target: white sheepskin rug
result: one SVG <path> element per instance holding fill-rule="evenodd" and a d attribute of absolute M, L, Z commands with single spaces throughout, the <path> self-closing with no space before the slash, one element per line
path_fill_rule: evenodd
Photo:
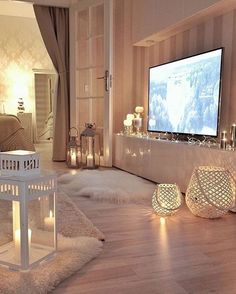
<path fill-rule="evenodd" d="M 152 196 L 156 185 L 144 179 L 120 170 L 82 170 L 75 174 L 65 174 L 59 177 L 58 181 L 60 189 L 70 196 L 80 196 L 89 197 L 93 199 L 109 201 L 119 203 L 123 203 L 132 202 L 139 203 L 145 200 L 149 200 L 150 202 Z"/>
<path fill-rule="evenodd" d="M 91 222 L 66 195 L 62 193 L 58 195 L 58 227 L 60 234 L 58 234 L 58 250 L 54 258 L 27 272 L 18 272 L 10 271 L 4 268 L 0 267 L 0 294 L 44 294 L 49 293 L 62 281 L 80 269 L 84 265 L 99 254 L 102 249 L 102 242 L 97 239 L 104 239 L 104 236 Z M 0 206 L 0 213 L 2 209 Z"/>

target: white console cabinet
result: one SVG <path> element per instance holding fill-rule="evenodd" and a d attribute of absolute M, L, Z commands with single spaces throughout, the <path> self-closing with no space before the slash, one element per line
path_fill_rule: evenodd
<path fill-rule="evenodd" d="M 114 141 L 113 166 L 153 181 L 157 183 L 175 183 L 179 185 L 181 191 L 185 193 L 194 168 L 203 165 L 212 165 L 225 167 L 229 169 L 235 177 L 236 161 L 236 151 L 227 151 L 216 148 L 202 147 L 198 145 L 193 145 L 186 142 L 176 142 L 146 138 L 139 138 L 139 137 L 114 134 Z"/>

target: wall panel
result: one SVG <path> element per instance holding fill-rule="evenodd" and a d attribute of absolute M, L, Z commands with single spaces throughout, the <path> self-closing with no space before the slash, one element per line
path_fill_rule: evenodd
<path fill-rule="evenodd" d="M 188 56 L 210 50 L 221 46 L 225 48 L 223 73 L 222 90 L 221 124 L 220 129 L 225 129 L 229 131 L 231 123 L 236 122 L 236 85 L 235 81 L 236 73 L 236 9 L 219 16 L 210 18 L 202 23 L 194 26 L 192 28 L 159 42 L 148 48 L 139 47 L 135 47 L 129 42 L 125 45 L 129 46 L 129 50 L 117 50 L 115 56 L 115 64 L 119 66 L 114 70 L 114 78 L 118 87 L 114 94 L 115 104 L 118 105 L 118 110 L 114 109 L 114 132 L 122 130 L 122 124 L 125 114 L 131 111 L 136 105 L 141 104 L 145 106 L 145 116 L 147 113 L 147 91 L 148 67 L 154 65 Z M 115 39 L 128 42 L 123 36 L 128 34 L 130 37 L 130 32 L 128 28 L 122 31 L 117 28 L 115 32 Z M 118 4 L 120 9 L 125 9 L 121 7 L 123 2 L 129 2 L 133 0 L 118 0 Z M 128 60 L 133 61 L 132 73 L 130 70 L 129 64 L 124 63 Z M 126 10 L 125 17 L 129 12 L 132 20 L 132 11 Z M 133 85 L 132 92 L 130 96 L 130 86 Z M 123 25 L 117 22 L 118 28 Z M 122 15 L 122 11 L 120 10 L 118 14 Z M 121 98 L 120 91 L 123 95 Z"/>

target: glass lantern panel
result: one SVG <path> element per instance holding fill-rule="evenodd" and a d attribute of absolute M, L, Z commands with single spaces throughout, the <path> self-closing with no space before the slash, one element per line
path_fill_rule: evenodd
<path fill-rule="evenodd" d="M 2 200 L 1 198 L 0 203 L 0 263 L 7 264 L 12 263 L 16 263 L 14 252 L 13 231 L 13 212 L 12 201 L 6 200 Z"/>
<path fill-rule="evenodd" d="M 55 249 L 55 215 L 54 194 L 49 194 L 49 195 L 38 198 L 29 202 L 28 211 L 28 216 L 29 238 L 30 236 L 29 244 L 30 248 L 29 249 L 29 265 L 40 260 L 51 254 Z"/>
<path fill-rule="evenodd" d="M 81 160 L 83 165 L 87 165 L 87 157 L 90 156 L 90 157 L 93 156 L 93 137 L 91 137 L 81 136 L 81 156 L 82 156 Z"/>

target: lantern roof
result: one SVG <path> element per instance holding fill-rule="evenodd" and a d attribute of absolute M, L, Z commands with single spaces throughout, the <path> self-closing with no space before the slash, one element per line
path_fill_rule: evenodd
<path fill-rule="evenodd" d="M 21 156 L 24 155 L 32 155 L 37 153 L 35 151 L 19 150 L 14 150 L 10 151 L 0 152 L 0 154 L 9 155 Z"/>
<path fill-rule="evenodd" d="M 83 132 L 82 130 L 81 136 L 92 137 L 94 137 L 96 134 L 95 130 L 89 127 L 87 127 Z"/>

